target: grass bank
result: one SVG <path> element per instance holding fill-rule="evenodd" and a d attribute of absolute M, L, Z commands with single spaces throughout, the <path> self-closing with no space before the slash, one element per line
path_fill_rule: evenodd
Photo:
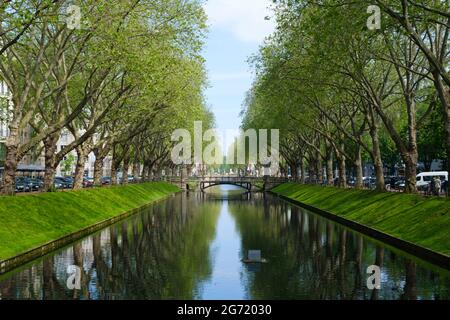
<path fill-rule="evenodd" d="M 328 212 L 374 229 L 405 241 L 413 243 L 444 255 L 450 256 L 450 200 L 441 198 L 426 198 L 416 195 L 410 195 L 398 193 L 382 193 L 370 191 L 346 190 L 330 187 L 310 186 L 288 183 L 277 187 L 271 191 L 275 193 L 305 204 Z"/>
<path fill-rule="evenodd" d="M 165 183 L 147 183 L 141 184 L 103 188 L 88 189 L 77 191 L 49 193 L 17 197 L 0 197 L 0 260 L 7 259 L 44 244 L 80 230 L 102 221 L 112 218 L 130 210 L 135 209 L 179 191 L 178 187 Z"/>

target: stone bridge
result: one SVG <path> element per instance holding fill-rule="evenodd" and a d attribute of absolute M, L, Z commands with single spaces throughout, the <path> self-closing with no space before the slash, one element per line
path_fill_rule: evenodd
<path fill-rule="evenodd" d="M 279 185 L 290 181 L 289 179 L 276 177 L 266 177 L 262 178 L 256 177 L 249 177 L 227 176 L 217 177 L 203 177 L 183 179 L 179 177 L 166 177 L 165 180 L 180 187 L 184 190 L 189 189 L 193 189 L 196 185 L 202 193 L 207 189 L 215 186 L 226 185 L 233 185 L 244 189 L 248 192 L 263 191 L 269 191 L 273 188 Z"/>

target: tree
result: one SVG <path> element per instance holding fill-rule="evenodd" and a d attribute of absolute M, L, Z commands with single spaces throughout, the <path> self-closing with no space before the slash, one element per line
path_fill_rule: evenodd
<path fill-rule="evenodd" d="M 113 154 L 113 170 L 117 170 L 122 164 L 126 167 L 130 160 L 130 153 L 140 154 L 139 150 L 131 150 L 126 142 L 139 136 L 143 139 L 153 141 L 153 134 L 162 131 L 166 134 L 165 142 L 170 136 L 169 131 L 173 126 L 165 124 L 170 116 L 192 120 L 207 113 L 202 96 L 205 83 L 205 76 L 201 52 L 205 28 L 205 16 L 201 4 L 195 0 L 166 0 L 155 3 L 145 1 L 127 0 L 112 5 L 107 1 L 86 1 L 80 4 L 83 18 L 81 29 L 70 29 L 61 19 L 71 1 L 42 1 L 27 9 L 35 14 L 26 13 L 20 5 L 26 2 L 15 1 L 17 16 L 12 9 L 0 10 L 0 14 L 11 14 L 10 20 L 1 27 L 12 26 L 0 35 L 5 39 L 14 34 L 12 20 L 16 19 L 15 26 L 23 31 L 13 45 L 8 46 L 0 58 L 0 76 L 6 83 L 12 94 L 13 110 L 9 111 L 9 128 L 11 133 L 6 142 L 6 159 L 3 192 L 11 195 L 14 191 L 15 173 L 18 162 L 37 145 L 43 145 L 45 157 L 44 189 L 51 189 L 56 168 L 67 155 L 75 150 L 78 156 L 75 175 L 75 188 L 82 187 L 83 163 L 90 151 L 96 154 L 96 182 L 100 180 L 104 157 Z M 57 142 L 63 130 L 68 130 L 75 139 L 62 150 L 57 150 Z M 21 14 L 30 16 L 29 20 L 19 20 Z M 29 139 L 21 139 L 25 132 Z M 143 137 L 144 132 L 152 134 Z"/>
<path fill-rule="evenodd" d="M 403 7 L 412 6 L 420 16 L 403 14 L 415 21 L 415 32 L 419 31 L 426 44 L 433 44 L 437 59 L 432 60 L 419 40 L 393 17 L 383 24 L 383 30 L 373 32 L 366 28 L 367 14 L 367 3 L 362 1 L 282 1 L 276 1 L 275 12 L 277 31 L 266 42 L 256 57 L 252 60 L 257 76 L 246 105 L 244 124 L 262 127 L 269 125 L 288 129 L 282 132 L 285 136 L 296 135 L 300 137 L 302 154 L 307 155 L 310 171 L 316 180 L 321 180 L 321 173 L 324 162 L 329 173 L 332 155 L 338 162 L 340 186 L 345 187 L 349 161 L 356 170 L 358 188 L 362 183 L 362 160 L 364 154 L 369 155 L 374 165 L 378 190 L 385 190 L 383 158 L 382 152 L 391 142 L 405 166 L 406 192 L 416 193 L 416 172 L 419 160 L 417 137 L 417 131 L 428 119 L 435 108 L 440 95 L 440 89 L 436 87 L 436 77 L 432 72 L 441 69 L 439 59 L 447 55 L 448 28 L 445 32 L 446 5 L 429 6 L 421 2 L 403 1 Z M 383 7 L 386 12 L 397 9 L 395 2 L 385 2 Z M 283 155 L 292 159 L 292 148 L 285 144 L 283 148 Z M 278 115 L 269 119 L 266 114 Z M 444 83 L 446 75 L 440 75 Z"/>
<path fill-rule="evenodd" d="M 71 175 L 72 173 L 73 166 L 75 162 L 76 159 L 74 155 L 72 154 L 68 154 L 62 162 L 61 166 L 61 170 L 67 175 Z"/>

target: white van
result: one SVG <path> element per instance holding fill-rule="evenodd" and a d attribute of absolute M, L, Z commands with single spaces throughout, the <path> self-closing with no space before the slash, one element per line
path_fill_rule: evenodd
<path fill-rule="evenodd" d="M 439 178 L 442 182 L 447 181 L 448 183 L 448 172 L 446 171 L 443 171 L 439 172 L 424 172 L 417 175 L 417 187 L 420 188 L 429 185 L 434 179 L 435 178 Z"/>

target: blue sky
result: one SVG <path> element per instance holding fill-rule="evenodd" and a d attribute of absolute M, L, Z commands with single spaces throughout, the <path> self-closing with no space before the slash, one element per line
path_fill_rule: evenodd
<path fill-rule="evenodd" d="M 239 128 L 241 121 L 239 115 L 246 92 L 251 86 L 253 75 L 247 60 L 252 54 L 257 53 L 259 46 L 263 43 L 264 37 L 270 34 L 273 30 L 273 22 L 263 19 L 271 14 L 268 8 L 270 0 L 209 0 L 204 6 L 209 19 L 210 30 L 204 53 L 206 61 L 206 66 L 209 76 L 210 87 L 206 92 L 207 103 L 215 115 L 218 130 L 234 129 Z"/>

